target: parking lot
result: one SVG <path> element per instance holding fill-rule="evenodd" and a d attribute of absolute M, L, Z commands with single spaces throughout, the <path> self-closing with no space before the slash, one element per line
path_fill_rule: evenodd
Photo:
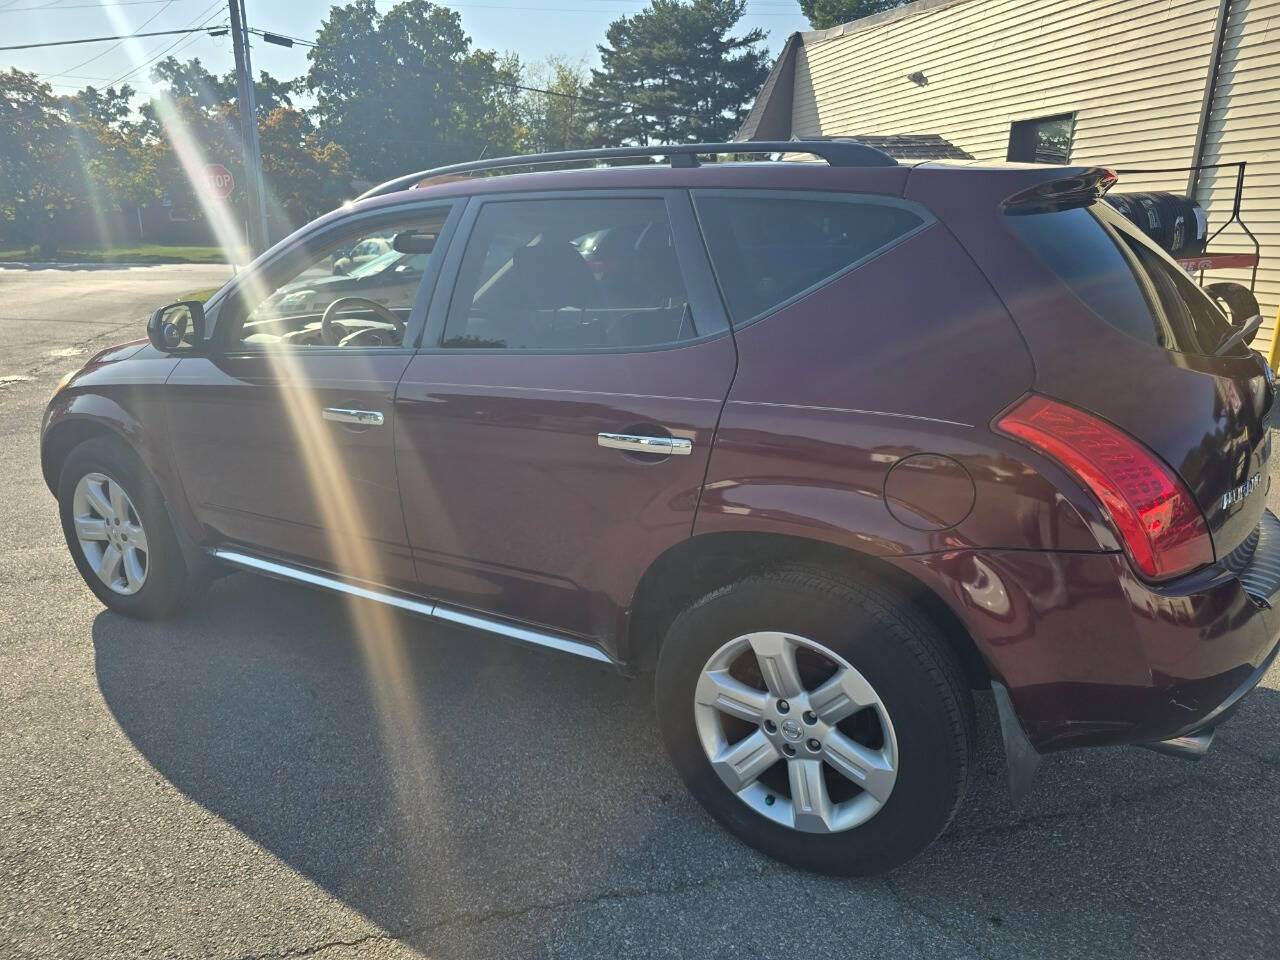
<path fill-rule="evenodd" d="M 0 956 L 7 957 L 616 957 L 1275 957 L 1280 939 L 1280 670 L 1274 668 L 1201 762 L 1189 763 L 1126 747 L 1048 757 L 1031 796 L 1016 808 L 1008 800 L 990 703 L 979 703 L 985 734 L 969 797 L 950 831 L 918 860 L 884 878 L 834 881 L 765 861 L 722 832 L 684 791 L 661 751 L 648 687 L 591 666 L 405 617 L 397 638 L 359 643 L 338 599 L 240 573 L 222 580 L 180 620 L 142 625 L 106 612 L 80 581 L 66 550 L 38 462 L 39 416 L 58 378 L 104 345 L 140 336 L 150 308 L 226 277 L 227 267 L 0 269 L 0 849 Z M 369 678 L 390 664 L 402 679 L 395 702 Z"/>

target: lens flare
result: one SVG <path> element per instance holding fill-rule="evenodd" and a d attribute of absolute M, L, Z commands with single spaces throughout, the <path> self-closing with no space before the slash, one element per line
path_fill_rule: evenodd
<path fill-rule="evenodd" d="M 445 818 L 448 811 L 431 809 L 436 796 L 430 786 L 439 776 L 439 764 L 430 740 L 424 734 L 420 706 L 401 615 L 384 605 L 344 596 L 344 610 L 362 656 L 394 785 L 396 801 L 381 832 L 384 838 L 425 817 Z M 350 579 L 381 585 L 388 581 L 378 546 L 358 534 L 362 526 L 355 489 L 333 431 L 342 428 L 322 419 L 316 379 L 304 359 L 307 347 L 269 351 L 271 377 L 304 466 L 308 489 L 298 495 L 310 497 L 337 571 Z M 245 248 L 243 226 L 231 203 L 213 196 L 205 187 L 204 170 L 210 159 L 184 115 L 184 107 L 165 92 L 153 99 L 156 118 L 213 235 L 229 262 L 236 262 Z M 242 276 L 239 287 L 242 304 L 262 303 L 272 291 L 252 268 Z M 137 40 L 126 41 L 125 52 L 139 67 L 148 61 Z M 234 123 L 226 123 L 226 141 L 244 157 L 243 143 Z M 267 206 L 277 223 L 288 221 L 277 198 L 268 190 Z M 452 859 L 453 851 L 432 850 L 432 859 Z M 112 20 L 123 20 L 116 8 L 105 7 Z M 206 88 L 207 103 L 217 103 L 217 97 Z M 412 819 L 406 819 L 398 811 L 412 811 Z"/>

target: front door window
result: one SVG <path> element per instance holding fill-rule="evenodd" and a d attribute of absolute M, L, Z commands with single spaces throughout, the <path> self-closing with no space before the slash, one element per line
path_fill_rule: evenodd
<path fill-rule="evenodd" d="M 297 268 L 259 290 L 252 290 L 246 300 L 247 311 L 233 338 L 243 348 L 283 345 L 306 347 L 403 347 L 404 329 L 448 212 L 444 209 L 422 214 L 403 223 L 381 226 L 334 238 Z"/>

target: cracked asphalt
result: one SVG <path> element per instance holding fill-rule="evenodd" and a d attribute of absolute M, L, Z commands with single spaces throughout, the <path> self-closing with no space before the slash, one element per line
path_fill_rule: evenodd
<path fill-rule="evenodd" d="M 990 702 L 979 700 L 984 738 L 969 797 L 948 833 L 918 860 L 884 878 L 834 881 L 763 860 L 720 831 L 683 790 L 661 752 L 648 686 L 581 664 L 404 617 L 395 637 L 361 643 L 337 599 L 243 574 L 223 579 L 180 620 L 141 625 L 107 613 L 77 578 L 38 468 L 38 421 L 57 378 L 102 346 L 141 335 L 150 308 L 225 277 L 226 268 L 165 266 L 133 269 L 0 270 L 0 798 L 0 957 L 410 958 L 567 957 L 1007 957 L 1012 958 L 1275 957 L 1280 949 L 1280 672 L 1273 669 L 1201 763 L 1185 763 L 1129 747 L 1062 754 L 1046 759 L 1032 795 L 1017 808 L 1007 798 Z M 399 699 L 374 688 L 375 659 L 406 679 Z"/>

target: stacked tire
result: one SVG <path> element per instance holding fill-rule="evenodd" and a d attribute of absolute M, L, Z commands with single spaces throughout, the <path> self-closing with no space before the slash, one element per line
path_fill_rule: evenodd
<path fill-rule="evenodd" d="M 1148 237 L 1176 259 L 1196 257 L 1204 251 L 1207 234 L 1207 218 L 1202 207 L 1196 202 L 1178 194 L 1163 192 L 1135 192 L 1131 193 L 1109 194 L 1106 198 L 1113 207 L 1137 226 Z"/>

